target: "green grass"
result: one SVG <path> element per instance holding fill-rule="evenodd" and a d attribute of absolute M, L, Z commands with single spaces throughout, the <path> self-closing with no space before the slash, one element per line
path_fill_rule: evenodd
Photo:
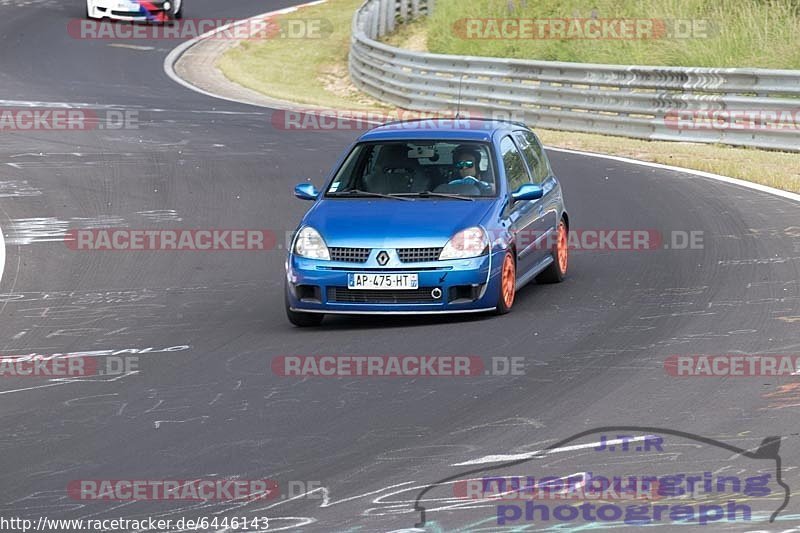
<path fill-rule="evenodd" d="M 513 0 L 515 10 L 509 11 L 509 0 L 437 0 L 433 15 L 423 22 L 427 30 L 429 51 L 438 53 L 576 62 L 707 67 L 749 67 L 787 69 L 800 69 L 800 0 L 591 0 Z M 501 39 L 466 39 L 464 34 L 454 30 L 454 22 L 466 18 L 592 18 L 593 9 L 599 19 L 641 19 L 700 20 L 709 22 L 710 32 L 698 31 L 696 38 L 633 40 Z"/>
<path fill-rule="evenodd" d="M 646 161 L 698 170 L 732 177 L 800 194 L 800 154 L 708 144 L 678 142 L 650 141 L 582 133 L 541 130 L 532 125 L 546 145 L 557 147 L 621 156 Z"/>
<path fill-rule="evenodd" d="M 364 96 L 350 84 L 347 63 L 350 40 L 350 29 L 353 13 L 364 0 L 330 0 L 324 4 L 303 9 L 295 13 L 279 17 L 280 21 L 321 19 L 328 30 L 320 34 L 320 38 L 310 39 L 277 38 L 265 40 L 244 41 L 223 55 L 216 64 L 226 77 L 244 86 L 275 98 L 325 107 L 343 107 L 349 109 L 364 109 L 375 108 L 378 104 Z"/>

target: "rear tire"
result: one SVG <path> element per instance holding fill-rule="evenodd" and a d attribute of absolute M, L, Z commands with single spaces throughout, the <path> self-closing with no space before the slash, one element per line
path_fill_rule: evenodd
<path fill-rule="evenodd" d="M 536 282 L 545 284 L 562 282 L 567 274 L 569 249 L 568 251 L 568 229 L 565 221 L 563 218 L 559 223 L 557 231 L 557 239 L 552 251 L 553 262 L 540 274 L 536 278 Z"/>
<path fill-rule="evenodd" d="M 498 301 L 495 313 L 500 315 L 509 313 L 512 309 L 516 294 L 516 266 L 512 251 L 510 250 L 505 254 L 501 268 L 500 280 L 498 294 Z"/>
<path fill-rule="evenodd" d="M 287 317 L 290 323 L 298 327 L 312 327 L 319 326 L 322 322 L 324 318 L 324 314 L 320 313 L 308 313 L 295 311 L 291 310 L 288 297 L 288 287 L 286 287 L 285 294 L 285 308 Z"/>

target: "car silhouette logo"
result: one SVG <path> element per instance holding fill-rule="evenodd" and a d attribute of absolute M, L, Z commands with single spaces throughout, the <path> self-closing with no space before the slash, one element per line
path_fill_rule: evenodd
<path fill-rule="evenodd" d="M 379 264 L 379 265 L 384 266 L 388 263 L 390 258 L 388 253 L 385 251 L 381 251 L 377 256 L 377 260 Z"/>

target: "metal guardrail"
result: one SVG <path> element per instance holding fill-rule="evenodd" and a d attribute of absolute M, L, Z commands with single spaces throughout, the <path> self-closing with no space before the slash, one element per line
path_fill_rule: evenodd
<path fill-rule="evenodd" d="M 378 99 L 405 109 L 426 112 L 456 111 L 460 99 L 460 109 L 488 115 L 508 116 L 545 129 L 598 133 L 643 139 L 716 143 L 800 152 L 800 71 L 755 69 L 662 67 L 589 64 L 433 54 L 410 51 L 380 43 L 376 40 L 393 31 L 398 24 L 432 12 L 435 0 L 366 0 L 353 16 L 349 67 L 351 79 L 358 88 Z M 710 119 L 715 111 L 717 123 Z"/>

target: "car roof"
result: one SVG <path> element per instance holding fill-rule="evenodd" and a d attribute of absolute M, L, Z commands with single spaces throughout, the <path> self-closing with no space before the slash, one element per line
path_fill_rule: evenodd
<path fill-rule="evenodd" d="M 365 133 L 360 137 L 358 141 L 425 140 L 490 141 L 494 133 L 500 130 L 509 130 L 522 128 L 527 129 L 526 125 L 522 123 L 491 119 L 440 117 L 430 117 L 432 118 L 391 122 L 377 127 Z"/>

